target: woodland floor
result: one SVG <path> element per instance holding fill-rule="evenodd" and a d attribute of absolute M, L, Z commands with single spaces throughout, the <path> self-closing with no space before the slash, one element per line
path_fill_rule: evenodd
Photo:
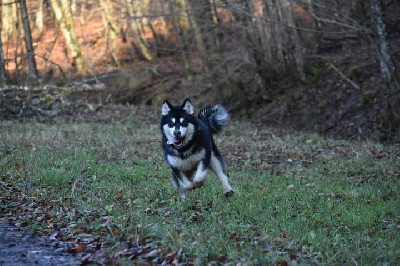
<path fill-rule="evenodd" d="M 193 191 L 184 202 L 170 183 L 170 172 L 163 160 L 159 140 L 159 108 L 109 105 L 96 111 L 78 108 L 73 119 L 68 115 L 42 123 L 36 118 L 26 120 L 22 123 L 15 120 L 1 122 L 0 127 L 0 211 L 3 231 L 10 240 L 7 247 L 13 247 L 22 254 L 19 262 L 25 265 L 26 257 L 36 253 L 39 264 L 75 263 L 108 263 L 129 264 L 133 262 L 165 264 L 244 263 L 275 263 L 285 265 L 289 263 L 366 264 L 399 264 L 400 214 L 399 205 L 400 149 L 398 145 L 369 142 L 335 140 L 308 133 L 274 129 L 260 123 L 234 119 L 226 131 L 216 138 L 216 142 L 226 159 L 230 174 L 230 181 L 236 192 L 232 198 L 224 198 L 220 184 L 211 172 L 204 188 Z M 54 252 L 48 254 L 50 246 Z"/>

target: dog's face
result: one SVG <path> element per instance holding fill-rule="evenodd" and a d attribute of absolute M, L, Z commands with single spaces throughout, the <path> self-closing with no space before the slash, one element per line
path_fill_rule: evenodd
<path fill-rule="evenodd" d="M 168 145 L 174 145 L 178 149 L 184 147 L 191 139 L 193 135 L 194 131 L 193 118 L 194 108 L 190 100 L 186 99 L 181 106 L 175 106 L 171 105 L 168 101 L 165 101 L 162 106 L 162 120 L 161 118 L 162 129 L 166 136 Z"/>

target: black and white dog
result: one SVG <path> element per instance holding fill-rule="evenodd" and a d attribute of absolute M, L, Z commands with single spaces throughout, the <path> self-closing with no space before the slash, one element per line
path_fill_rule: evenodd
<path fill-rule="evenodd" d="M 200 187 L 204 184 L 207 172 L 209 168 L 215 172 L 222 184 L 223 190 L 226 196 L 231 196 L 234 192 L 228 181 L 226 166 L 221 155 L 218 150 L 213 139 L 213 134 L 219 133 L 228 123 L 230 118 L 229 114 L 225 108 L 221 105 L 212 105 L 199 111 L 198 116 L 194 115 L 194 108 L 190 100 L 186 99 L 182 105 L 175 106 L 166 101 L 162 105 L 161 129 L 162 133 L 162 146 L 165 158 L 172 170 L 173 185 L 180 190 L 182 198 L 185 198 L 187 191 Z"/>

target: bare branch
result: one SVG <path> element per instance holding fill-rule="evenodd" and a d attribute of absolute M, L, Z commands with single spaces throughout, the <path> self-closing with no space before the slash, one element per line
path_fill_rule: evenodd
<path fill-rule="evenodd" d="M 342 72 L 333 64 L 331 64 L 330 67 L 336 71 L 334 72 L 337 72 L 343 79 L 349 83 L 355 88 L 358 90 L 360 90 L 360 87 L 351 80 L 350 79 L 346 77 L 346 75 Z"/>

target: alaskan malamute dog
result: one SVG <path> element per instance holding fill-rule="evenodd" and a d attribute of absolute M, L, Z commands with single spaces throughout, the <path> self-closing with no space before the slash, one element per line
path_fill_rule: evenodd
<path fill-rule="evenodd" d="M 223 106 L 218 104 L 210 106 L 199 111 L 198 116 L 194 115 L 194 108 L 190 100 L 186 99 L 182 105 L 173 106 L 166 100 L 162 106 L 161 130 L 162 134 L 162 146 L 165 158 L 172 170 L 172 180 L 175 187 L 179 189 L 182 198 L 185 198 L 187 191 L 200 187 L 204 184 L 208 168 L 214 171 L 221 182 L 225 196 L 232 196 L 234 192 L 228 181 L 226 166 L 221 155 L 218 150 L 213 139 L 213 134 L 219 133 L 228 123 L 230 118 L 229 114 Z"/>

